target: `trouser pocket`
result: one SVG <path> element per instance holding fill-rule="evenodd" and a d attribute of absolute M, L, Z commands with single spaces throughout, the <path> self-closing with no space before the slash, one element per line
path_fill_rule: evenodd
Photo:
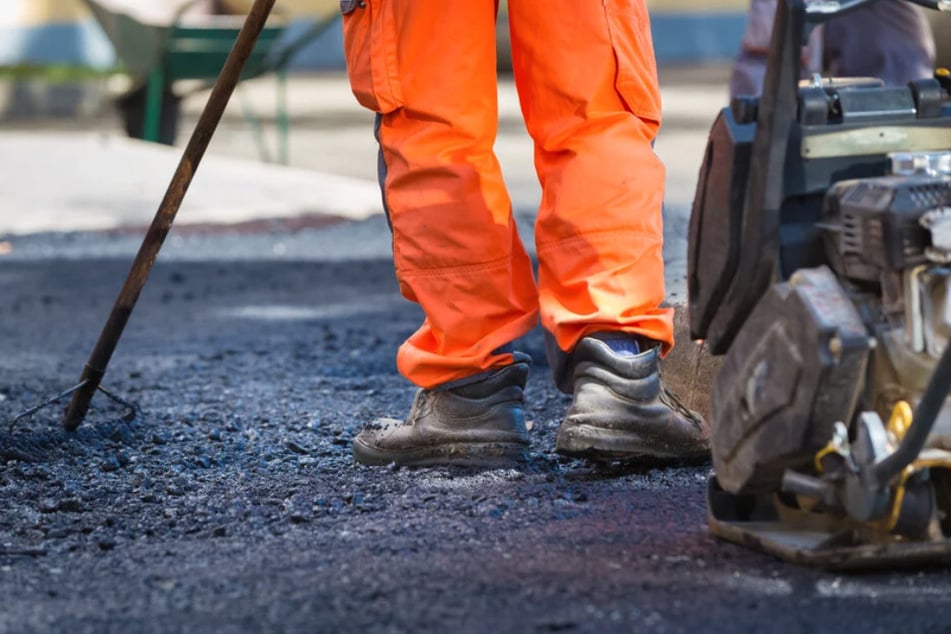
<path fill-rule="evenodd" d="M 345 57 L 352 90 L 358 102 L 366 108 L 382 114 L 394 111 L 402 105 L 402 91 L 398 74 L 397 53 L 397 31 L 391 5 L 387 0 L 341 0 L 340 5 L 343 16 L 343 33 Z"/>
<path fill-rule="evenodd" d="M 610 36 L 618 67 L 616 82 L 616 89 L 632 113 L 641 118 L 659 122 L 661 118 L 661 100 L 648 13 L 644 0 L 606 0 L 605 5 Z"/>

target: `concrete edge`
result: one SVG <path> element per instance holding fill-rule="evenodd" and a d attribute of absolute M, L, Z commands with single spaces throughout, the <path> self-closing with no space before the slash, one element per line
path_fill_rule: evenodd
<path fill-rule="evenodd" d="M 82 231 L 115 229 L 122 226 L 141 226 L 150 223 L 182 156 L 179 149 L 112 136 L 83 133 L 78 134 L 9 132 L 2 135 L 4 149 L 19 160 L 4 165 L 9 179 L 2 208 L 11 212 L 0 215 L 0 234 L 20 235 L 45 231 Z M 323 172 L 280 166 L 210 154 L 204 159 L 185 198 L 175 224 L 230 224 L 320 216 L 360 220 L 382 214 L 382 204 L 377 183 Z M 32 210 L 29 214 L 12 212 L 25 209 Z M 51 181 L 46 174 L 59 175 Z"/>

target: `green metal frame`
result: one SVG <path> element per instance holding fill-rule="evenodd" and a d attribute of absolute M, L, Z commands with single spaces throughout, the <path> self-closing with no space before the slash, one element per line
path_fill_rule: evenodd
<path fill-rule="evenodd" d="M 240 28 L 228 26 L 189 26 L 177 23 L 169 28 L 162 44 L 158 62 L 148 74 L 143 134 L 145 140 L 158 142 L 163 103 L 163 92 L 176 81 L 190 79 L 212 81 L 217 78 Z M 278 82 L 277 108 L 278 142 L 278 161 L 285 165 L 288 160 L 289 117 L 287 113 L 286 95 L 287 67 L 290 57 L 279 51 L 277 45 L 284 30 L 283 26 L 267 26 L 263 31 L 242 75 L 242 80 L 274 72 Z M 266 158 L 267 154 L 259 124 L 255 119 L 250 119 L 256 130 L 262 155 Z"/>
<path fill-rule="evenodd" d="M 197 0 L 186 1 L 168 24 L 146 23 L 126 12 L 117 11 L 103 0 L 83 0 L 110 39 L 125 69 L 139 85 L 145 84 L 146 100 L 142 123 L 144 139 L 159 141 L 165 91 L 176 81 L 182 79 L 204 80 L 210 86 L 217 77 L 240 29 L 241 20 L 230 16 L 209 16 L 208 21 L 195 24 L 184 20 L 183 15 Z M 339 12 L 335 8 L 314 19 L 312 24 L 291 40 L 283 37 L 289 16 L 277 14 L 282 20 L 266 25 L 242 75 L 243 80 L 273 72 L 277 79 L 277 95 L 278 161 L 286 165 L 288 158 L 289 118 L 287 110 L 287 71 L 290 62 L 297 53 L 335 23 Z M 262 158 L 269 159 L 260 119 L 246 107 L 245 116 L 253 128 Z"/>

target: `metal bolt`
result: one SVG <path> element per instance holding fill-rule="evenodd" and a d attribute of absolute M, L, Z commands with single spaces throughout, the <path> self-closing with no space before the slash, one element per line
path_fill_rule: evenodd
<path fill-rule="evenodd" d="M 834 357 L 837 361 L 840 359 L 843 349 L 843 344 L 841 339 L 837 336 L 834 337 L 829 340 L 829 351 Z"/>

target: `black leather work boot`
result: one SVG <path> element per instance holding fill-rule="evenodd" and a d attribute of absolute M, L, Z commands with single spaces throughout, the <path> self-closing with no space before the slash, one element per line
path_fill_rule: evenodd
<path fill-rule="evenodd" d="M 475 382 L 452 388 L 420 389 L 417 393 L 406 421 L 394 419 L 377 419 L 367 425 L 353 441 L 353 456 L 356 461 L 368 465 L 384 465 L 427 466 L 450 465 L 472 467 L 501 467 L 514 466 L 526 459 L 529 442 L 523 414 L 523 392 L 529 369 L 528 364 L 518 362 L 498 370 Z"/>
<path fill-rule="evenodd" d="M 557 433 L 556 452 L 567 455 L 605 461 L 621 460 L 634 462 L 640 460 L 652 462 L 685 459 L 699 459 L 709 455 L 709 428 L 699 415 L 691 411 L 673 394 L 664 388 L 659 371 L 660 346 L 656 346 L 636 353 L 619 354 L 606 342 L 617 335 L 599 333 L 582 339 L 570 355 L 570 377 L 573 381 L 573 401 Z"/>

